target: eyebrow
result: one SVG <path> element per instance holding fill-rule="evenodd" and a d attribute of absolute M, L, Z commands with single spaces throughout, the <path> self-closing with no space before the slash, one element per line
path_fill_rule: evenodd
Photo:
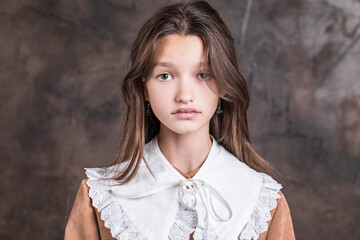
<path fill-rule="evenodd" d="M 172 63 L 168 62 L 158 62 L 154 64 L 154 67 L 161 66 L 167 67 L 171 67 L 174 65 Z"/>
<path fill-rule="evenodd" d="M 153 68 L 158 67 L 156 66 L 170 67 L 174 67 L 174 65 L 170 62 L 158 62 L 154 64 Z M 199 62 L 198 65 L 200 66 L 204 66 L 205 63 L 203 62 Z"/>

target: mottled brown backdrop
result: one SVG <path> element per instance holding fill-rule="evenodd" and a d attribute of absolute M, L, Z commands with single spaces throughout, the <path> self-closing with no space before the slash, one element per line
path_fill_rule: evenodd
<path fill-rule="evenodd" d="M 0 239 L 62 239 L 65 223 L 80 181 L 84 178 L 83 167 L 103 166 L 114 158 L 118 144 L 120 129 L 118 125 L 119 118 L 123 113 L 121 109 L 120 83 L 129 65 L 129 50 L 141 25 L 157 9 L 169 1 L 161 0 L 146 1 L 94 0 L 1 0 L 0 5 L 0 161 Z M 360 188 L 359 184 L 360 136 L 360 0 L 240 0 L 210 1 L 220 12 L 233 34 L 241 67 L 247 79 L 251 93 L 251 106 L 249 112 L 249 120 L 252 140 L 257 150 L 266 158 L 275 164 L 283 174 L 284 190 L 291 208 L 297 239 L 360 239 Z"/>

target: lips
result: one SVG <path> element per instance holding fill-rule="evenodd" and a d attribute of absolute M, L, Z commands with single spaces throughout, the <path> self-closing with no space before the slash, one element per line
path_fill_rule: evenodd
<path fill-rule="evenodd" d="M 195 109 L 191 108 L 179 108 L 174 112 L 172 113 L 176 118 L 181 119 L 193 119 L 197 117 L 200 113 L 200 112 Z"/>
<path fill-rule="evenodd" d="M 174 113 L 173 111 L 173 114 L 182 113 L 198 113 L 200 112 L 195 109 L 191 108 L 179 108 L 181 109 L 177 109 Z"/>

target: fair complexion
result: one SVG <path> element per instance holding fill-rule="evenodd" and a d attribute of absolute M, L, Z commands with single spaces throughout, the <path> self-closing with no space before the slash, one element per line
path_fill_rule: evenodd
<path fill-rule="evenodd" d="M 158 143 L 161 150 L 168 161 L 175 167 L 179 169 L 183 172 L 188 173 L 198 168 L 202 165 L 208 154 L 212 144 L 209 134 L 209 122 L 215 111 L 217 106 L 219 97 L 217 93 L 217 88 L 214 80 L 210 74 L 208 69 L 204 66 L 204 46 L 200 37 L 193 35 L 185 35 L 170 34 L 158 40 L 155 52 L 155 65 L 152 71 L 146 79 L 145 88 L 145 99 L 150 102 L 153 112 L 160 121 L 160 131 L 158 137 Z"/>

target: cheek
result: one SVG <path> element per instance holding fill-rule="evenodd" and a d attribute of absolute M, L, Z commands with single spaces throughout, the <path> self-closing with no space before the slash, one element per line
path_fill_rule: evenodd
<path fill-rule="evenodd" d="M 201 101 L 205 103 L 209 108 L 214 109 L 217 107 L 218 103 L 218 101 L 219 97 L 217 91 L 216 93 L 216 88 L 214 87 L 203 86 L 201 89 L 199 97 L 201 96 Z"/>
<path fill-rule="evenodd" d="M 218 95 L 215 95 L 215 93 L 211 99 L 211 105 L 209 102 L 210 108 L 212 113 L 214 113 L 216 109 L 218 106 L 219 99 Z"/>
<path fill-rule="evenodd" d="M 161 110 L 165 108 L 169 103 L 171 95 L 169 91 L 157 90 L 155 90 L 159 88 L 149 86 L 148 91 L 149 100 L 152 108 L 154 112 L 161 112 Z"/>

